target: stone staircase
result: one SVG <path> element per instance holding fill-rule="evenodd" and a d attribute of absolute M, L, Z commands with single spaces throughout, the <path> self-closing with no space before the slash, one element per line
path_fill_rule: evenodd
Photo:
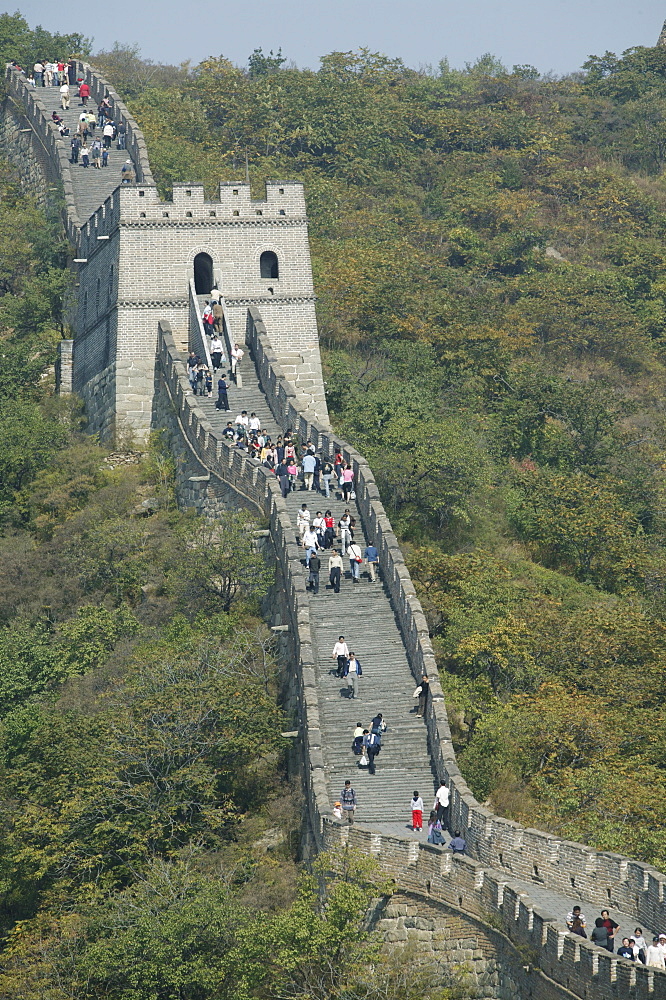
<path fill-rule="evenodd" d="M 339 797 L 346 778 L 351 779 L 359 802 L 356 819 L 365 824 L 378 824 L 383 832 L 404 834 L 411 818 L 410 802 L 414 789 L 418 789 L 424 800 L 426 819 L 434 796 L 435 779 L 431 768 L 425 723 L 416 716 L 415 685 L 399 629 L 387 592 L 380 580 L 372 584 L 362 566 L 361 582 L 353 585 L 348 559 L 344 560 L 345 571 L 339 596 L 328 587 L 327 552 L 323 552 L 319 594 L 309 597 L 314 646 L 317 660 L 320 717 L 325 738 L 323 747 L 331 805 Z M 252 359 L 247 352 L 242 362 L 243 389 L 229 388 L 230 410 L 228 415 L 215 409 L 215 398 L 198 397 L 198 402 L 215 430 L 220 430 L 243 409 L 256 412 L 273 440 L 280 433 L 261 389 Z M 356 722 L 365 726 L 380 711 L 389 725 L 376 762 L 375 776 L 358 767 L 358 759 L 350 752 Z M 349 700 L 346 683 L 333 676 L 336 663 L 330 656 L 339 635 L 344 634 L 350 650 L 355 652 L 364 671 L 359 683 L 359 699 Z M 288 496 L 287 504 L 296 536 L 296 512 L 305 500 L 312 514 L 330 508 L 337 521 L 346 509 L 338 490 L 327 501 L 322 493 L 304 491 L 299 480 L 298 489 Z M 366 540 L 356 503 L 350 502 L 357 524 L 355 537 L 364 551 Z"/>
<path fill-rule="evenodd" d="M 83 223 L 99 208 L 121 182 L 121 168 L 130 155 L 126 150 L 117 150 L 117 141 L 110 146 L 108 167 L 96 169 L 91 165 L 86 169 L 80 164 L 70 164 L 74 195 L 80 219 Z M 55 110 L 70 128 L 70 137 L 62 140 L 69 156 L 71 136 L 75 134 L 82 111 L 80 100 L 75 96 L 76 88 L 70 86 L 71 99 L 69 111 L 61 110 L 59 87 L 38 88 L 38 96 L 50 113 Z M 96 114 L 97 108 L 92 100 L 88 100 L 87 110 Z M 102 140 L 102 130 L 97 126 L 93 138 Z"/>

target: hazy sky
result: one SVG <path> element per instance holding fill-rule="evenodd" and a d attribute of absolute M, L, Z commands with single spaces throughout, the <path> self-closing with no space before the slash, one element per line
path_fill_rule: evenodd
<path fill-rule="evenodd" d="M 63 6 L 50 0 L 25 0 L 19 8 L 32 27 L 39 24 L 51 31 L 79 31 L 94 38 L 95 50 L 109 47 L 115 42 L 140 45 L 144 57 L 173 64 L 189 59 L 195 64 L 210 55 L 223 55 L 242 65 L 255 47 L 282 49 L 283 54 L 300 66 L 318 67 L 319 56 L 335 50 L 351 50 L 362 46 L 400 58 L 414 68 L 446 58 L 457 68 L 489 51 L 509 66 L 530 62 L 544 72 L 566 73 L 578 69 L 589 53 L 618 52 L 635 45 L 655 45 L 666 15 L 666 0 L 618 0 L 395 0 L 245 0 L 231 4 L 209 0 L 112 0 L 105 4 L 70 4 Z"/>

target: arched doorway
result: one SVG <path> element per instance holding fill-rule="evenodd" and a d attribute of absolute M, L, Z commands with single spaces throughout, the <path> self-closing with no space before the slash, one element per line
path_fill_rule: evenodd
<path fill-rule="evenodd" d="M 261 254 L 260 261 L 260 274 L 261 278 L 279 279 L 279 268 L 277 255 L 271 251 L 266 251 Z"/>
<path fill-rule="evenodd" d="M 213 286 L 213 261 L 211 257 L 208 253 L 202 252 L 196 255 L 193 261 L 195 289 L 197 295 L 205 295 L 209 294 Z"/>

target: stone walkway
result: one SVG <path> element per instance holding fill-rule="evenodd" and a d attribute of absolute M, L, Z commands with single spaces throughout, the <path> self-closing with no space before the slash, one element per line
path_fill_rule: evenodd
<path fill-rule="evenodd" d="M 117 150 L 117 141 L 112 144 L 109 154 L 109 162 L 106 168 L 83 167 L 80 163 L 70 165 L 74 194 L 80 220 L 84 223 L 90 216 L 121 183 L 121 168 L 130 154 L 124 150 Z M 38 88 L 37 95 L 51 113 L 54 109 L 70 128 L 71 137 L 61 140 L 70 156 L 70 140 L 78 128 L 79 117 L 83 110 L 80 100 L 73 95 L 69 110 L 63 111 L 61 107 L 59 88 L 55 87 Z M 93 139 L 102 139 L 102 130 L 98 126 L 89 142 L 89 146 Z M 87 109 L 96 114 L 97 108 L 93 101 L 89 99 Z M 72 93 L 76 94 L 76 88 L 70 88 Z"/>

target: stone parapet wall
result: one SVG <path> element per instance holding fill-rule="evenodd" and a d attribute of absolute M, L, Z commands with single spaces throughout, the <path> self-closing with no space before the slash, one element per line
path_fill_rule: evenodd
<path fill-rule="evenodd" d="M 374 857 L 383 873 L 393 879 L 396 885 L 422 903 L 417 909 L 423 920 L 432 913 L 433 903 L 443 905 L 468 917 L 470 922 L 479 921 L 485 931 L 481 938 L 476 931 L 477 951 L 483 951 L 480 939 L 493 940 L 495 954 L 509 962 L 516 980 L 513 996 L 557 1000 L 566 997 L 583 997 L 587 1000 L 651 1000 L 666 998 L 666 974 L 623 959 L 595 945 L 591 941 L 566 933 L 553 915 L 541 912 L 524 892 L 512 885 L 503 873 L 485 866 L 473 859 L 417 841 L 385 836 L 356 824 L 352 827 L 326 821 L 323 841 L 327 849 L 338 850 L 348 846 Z M 514 948 L 522 961 L 516 969 Z M 498 940 L 500 934 L 505 935 L 507 941 Z"/>
<path fill-rule="evenodd" d="M 472 857 L 502 873 L 557 891 L 568 897 L 577 895 L 602 907 L 616 908 L 632 914 L 647 927 L 662 929 L 666 924 L 666 876 L 649 865 L 609 852 L 598 852 L 586 845 L 570 842 L 495 815 L 477 801 L 459 771 L 453 749 L 447 715 L 425 616 L 418 600 L 401 551 L 382 504 L 373 474 L 365 458 L 346 442 L 311 419 L 300 407 L 298 398 L 288 382 L 269 343 L 260 313 L 250 308 L 247 335 L 266 397 L 278 424 L 298 431 L 301 441 L 312 440 L 323 455 L 333 456 L 338 450 L 354 469 L 357 498 L 367 536 L 374 540 L 416 682 L 426 672 L 431 680 L 432 700 L 427 719 L 430 747 L 437 776 L 451 788 L 450 825 L 464 831 Z"/>
<path fill-rule="evenodd" d="M 262 512 L 269 521 L 271 537 L 289 611 L 288 627 L 293 640 L 295 681 L 299 711 L 299 727 L 303 735 L 303 768 L 310 825 L 318 848 L 322 845 L 323 817 L 330 811 L 325 777 L 314 660 L 305 573 L 288 511 L 275 476 L 257 462 L 215 432 L 191 392 L 184 364 L 179 358 L 169 324 L 160 322 L 158 337 L 158 358 L 163 390 L 167 395 L 186 441 L 206 469 L 221 482 L 232 487 L 243 501 Z"/>

